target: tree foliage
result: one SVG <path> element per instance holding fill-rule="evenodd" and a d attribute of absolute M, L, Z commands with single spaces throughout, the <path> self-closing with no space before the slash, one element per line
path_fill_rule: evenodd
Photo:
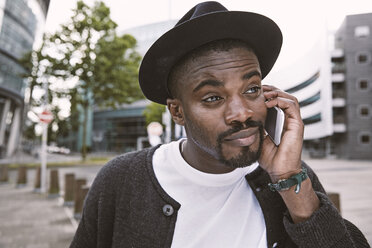
<path fill-rule="evenodd" d="M 93 100 L 95 104 L 102 106 L 116 107 L 123 103 L 129 103 L 134 101 L 143 97 L 137 82 L 138 74 L 138 69 L 141 58 L 137 52 L 135 52 L 136 40 L 130 35 L 117 36 L 116 29 L 117 25 L 110 17 L 110 9 L 102 2 L 97 2 L 92 6 L 87 5 L 82 1 L 78 1 L 70 22 L 62 25 L 60 30 L 50 37 L 50 41 L 55 45 L 53 67 L 56 76 L 66 79 L 76 79 L 78 83 L 69 91 L 70 99 L 75 102 L 71 106 L 80 105 L 83 107 L 83 139 L 82 156 L 85 160 L 86 152 L 86 141 L 88 108 Z"/>
<path fill-rule="evenodd" d="M 53 115 L 53 121 L 49 127 L 49 132 L 48 141 L 55 141 L 56 134 L 52 134 L 52 125 L 58 129 L 62 120 L 59 115 L 60 108 L 52 105 L 53 99 L 60 97 L 60 92 L 51 90 L 49 86 L 50 80 L 55 74 L 52 64 L 55 60 L 54 58 L 48 55 L 45 51 L 49 41 L 46 35 L 44 35 L 42 45 L 37 49 L 27 53 L 18 61 L 23 67 L 25 72 L 20 75 L 26 80 L 28 88 L 28 96 L 25 100 L 26 104 L 25 107 L 26 119 L 23 134 L 24 138 L 31 140 L 36 140 L 35 127 L 38 122 L 27 117 L 30 115 L 37 115 L 36 109 L 41 107 L 45 104 L 52 107 L 51 108 Z M 45 91 L 46 87 L 48 91 L 48 99 L 45 99 L 43 95 L 38 97 L 33 93 L 36 91 Z M 43 86 L 47 83 L 47 87 Z"/>
<path fill-rule="evenodd" d="M 103 37 L 98 41 L 95 49 L 97 56 L 94 66 L 95 76 L 95 82 L 106 82 L 104 85 L 100 84 L 95 84 L 92 91 L 96 93 L 94 99 L 96 104 L 102 106 L 106 106 L 114 108 L 118 107 L 122 103 L 130 103 L 143 97 L 142 93 L 139 87 L 138 81 L 138 70 L 141 58 L 139 54 L 134 50 L 132 49 L 136 44 L 136 40 L 130 35 L 119 36 L 115 35 L 112 37 Z"/>
<path fill-rule="evenodd" d="M 158 104 L 154 102 L 152 102 L 145 108 L 144 113 L 146 124 L 147 125 L 152 122 L 157 122 L 162 123 L 162 115 L 165 111 L 166 109 L 165 105 Z"/>

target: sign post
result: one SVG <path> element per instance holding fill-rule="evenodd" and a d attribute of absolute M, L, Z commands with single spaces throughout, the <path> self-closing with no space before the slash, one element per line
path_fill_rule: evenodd
<path fill-rule="evenodd" d="M 46 193 L 46 189 L 47 163 L 47 143 L 48 125 L 53 119 L 53 114 L 49 111 L 46 108 L 40 115 L 39 113 L 39 118 L 43 128 L 42 137 L 41 155 L 40 153 L 41 161 L 41 183 L 40 192 L 42 193 Z"/>
<path fill-rule="evenodd" d="M 170 113 L 167 107 L 166 110 L 162 115 L 162 122 L 165 126 L 165 132 L 164 143 L 169 143 L 171 140 L 171 123 L 172 121 Z"/>

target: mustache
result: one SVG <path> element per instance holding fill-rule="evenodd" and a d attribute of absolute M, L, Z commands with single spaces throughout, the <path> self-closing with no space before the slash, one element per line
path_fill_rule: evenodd
<path fill-rule="evenodd" d="M 224 139 L 232 134 L 248 128 L 253 127 L 259 127 L 260 130 L 263 129 L 263 123 L 260 121 L 256 121 L 249 119 L 244 122 L 238 122 L 230 129 L 220 134 L 217 139 L 218 143 L 221 143 L 223 139 Z"/>

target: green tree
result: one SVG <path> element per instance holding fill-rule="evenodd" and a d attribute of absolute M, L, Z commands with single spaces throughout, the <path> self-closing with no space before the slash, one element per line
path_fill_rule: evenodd
<path fill-rule="evenodd" d="M 152 102 L 145 108 L 144 113 L 146 125 L 147 125 L 152 122 L 157 122 L 162 123 L 162 115 L 165 111 L 165 105 L 158 104 L 154 102 Z"/>
<path fill-rule="evenodd" d="M 77 81 L 76 85 L 70 92 L 70 98 L 74 99 L 75 103 L 81 105 L 83 109 L 83 134 L 82 157 L 85 161 L 87 151 L 86 142 L 88 111 L 88 107 L 92 102 L 92 97 L 95 105 L 115 107 L 122 103 L 129 103 L 143 97 L 137 82 L 140 59 L 139 54 L 135 52 L 136 41 L 132 36 L 128 35 L 118 36 L 116 33 L 117 24 L 110 18 L 110 9 L 102 2 L 96 2 L 93 6 L 89 6 L 82 1 L 78 1 L 70 22 L 61 26 L 61 30 L 57 32 L 51 37 L 51 41 L 56 44 L 56 60 L 54 64 L 55 68 L 59 75 L 65 79 L 70 79 L 75 78 Z"/>

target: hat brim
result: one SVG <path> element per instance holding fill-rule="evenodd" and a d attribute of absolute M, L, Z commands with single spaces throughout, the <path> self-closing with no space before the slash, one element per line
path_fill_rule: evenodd
<path fill-rule="evenodd" d="M 270 19 L 262 15 L 250 12 L 232 11 L 217 12 L 201 16 L 183 23 L 173 28 L 159 38 L 150 48 L 145 55 L 142 61 L 139 72 L 139 80 L 140 86 L 144 94 L 148 99 L 161 104 L 166 104 L 166 99 L 171 97 L 168 90 L 167 83 L 168 77 L 171 70 L 178 60 L 194 49 L 212 41 L 224 39 L 236 39 L 247 43 L 254 51 L 259 61 L 262 77 L 263 78 L 270 72 L 279 54 L 282 43 L 282 34 L 278 26 Z"/>

